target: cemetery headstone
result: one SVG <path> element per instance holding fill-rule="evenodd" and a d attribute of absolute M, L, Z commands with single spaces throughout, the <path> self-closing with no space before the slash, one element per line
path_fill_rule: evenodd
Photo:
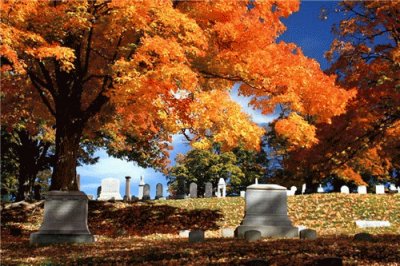
<path fill-rule="evenodd" d="M 244 199 L 246 192 L 244 191 L 240 191 L 240 197 L 243 197 Z"/>
<path fill-rule="evenodd" d="M 46 199 L 44 205 L 44 211 L 43 222 L 38 232 L 30 234 L 30 244 L 39 245 L 43 245 L 59 243 L 85 243 L 94 242 L 94 238 L 88 228 L 87 218 L 88 212 L 88 198 L 86 194 L 80 191 L 49 191 L 46 196 Z"/>
<path fill-rule="evenodd" d="M 358 194 L 367 194 L 367 187 L 365 186 L 358 186 L 357 189 Z"/>
<path fill-rule="evenodd" d="M 145 185 L 143 176 L 141 176 L 140 179 L 139 184 L 138 199 L 141 200 L 143 199 L 144 193 L 144 187 Z"/>
<path fill-rule="evenodd" d="M 225 238 L 233 238 L 234 236 L 234 232 L 235 230 L 231 228 L 222 228 L 221 233 L 222 237 Z"/>
<path fill-rule="evenodd" d="M 306 184 L 303 184 L 302 187 L 302 192 L 300 193 L 304 194 L 306 190 Z"/>
<path fill-rule="evenodd" d="M 249 230 L 245 232 L 244 233 L 244 239 L 250 242 L 253 242 L 261 239 L 262 235 L 260 231 L 256 230 Z"/>
<path fill-rule="evenodd" d="M 324 190 L 321 184 L 320 184 L 317 190 L 318 193 L 324 193 Z"/>
<path fill-rule="evenodd" d="M 106 178 L 101 181 L 101 189 L 100 198 L 99 196 L 98 200 L 122 200 L 122 198 L 119 192 L 120 182 L 118 179 L 112 178 Z"/>
<path fill-rule="evenodd" d="M 191 243 L 195 243 L 204 242 L 204 231 L 200 230 L 194 230 L 189 233 L 189 242 Z"/>
<path fill-rule="evenodd" d="M 392 193 L 398 192 L 397 191 L 397 189 L 395 185 L 394 184 L 390 184 L 389 188 L 389 192 Z"/>
<path fill-rule="evenodd" d="M 315 230 L 311 229 L 304 229 L 299 232 L 299 235 L 300 239 L 304 239 L 313 240 L 317 239 L 317 232 Z"/>
<path fill-rule="evenodd" d="M 125 176 L 126 181 L 125 188 L 125 193 L 124 200 L 129 201 L 131 200 L 130 185 L 130 181 L 131 177 L 129 176 Z"/>
<path fill-rule="evenodd" d="M 349 187 L 344 185 L 344 187 L 343 185 L 340 189 L 340 192 L 343 194 L 349 194 L 350 193 L 349 188 Z"/>
<path fill-rule="evenodd" d="M 197 198 L 197 184 L 193 182 L 191 183 L 190 184 L 189 190 L 190 192 L 190 198 Z"/>
<path fill-rule="evenodd" d="M 255 184 L 247 187 L 246 196 L 245 216 L 241 224 L 237 229 L 237 234 L 239 238 L 244 238 L 244 232 L 251 230 L 256 230 L 261 232 L 262 237 L 298 237 L 298 228 L 294 227 L 287 214 L 287 195 L 286 188 L 278 185 L 270 184 L 261 184 L 255 185 Z"/>
<path fill-rule="evenodd" d="M 400 186 L 398 186 L 397 189 L 398 193 L 400 193 Z"/>
<path fill-rule="evenodd" d="M 376 194 L 385 194 L 385 189 L 384 185 L 376 185 Z"/>
<path fill-rule="evenodd" d="M 100 196 L 101 192 L 101 187 L 100 185 L 97 189 L 97 200 Z"/>
<path fill-rule="evenodd" d="M 356 241 L 360 241 L 373 242 L 374 240 L 371 234 L 364 232 L 359 233 L 355 234 L 353 240 Z"/>
<path fill-rule="evenodd" d="M 206 182 L 205 185 L 205 192 L 204 197 L 207 198 L 211 198 L 212 196 L 213 189 L 212 184 L 211 182 Z"/>
<path fill-rule="evenodd" d="M 357 220 L 356 223 L 357 226 L 361 228 L 374 227 L 390 227 L 391 225 L 389 221 L 385 221 L 371 220 Z"/>
<path fill-rule="evenodd" d="M 287 191 L 287 195 L 290 196 L 294 196 L 296 191 L 297 191 L 297 187 L 293 186 L 290 188 L 291 189 Z"/>
<path fill-rule="evenodd" d="M 255 178 L 255 184 L 258 184 L 258 178 Z"/>
<path fill-rule="evenodd" d="M 150 200 L 150 186 L 149 184 L 145 184 L 143 190 L 143 198 L 141 199 L 146 200 Z"/>
<path fill-rule="evenodd" d="M 179 233 L 179 237 L 184 238 L 188 238 L 189 236 L 190 230 L 180 230 Z"/>
<path fill-rule="evenodd" d="M 218 196 L 216 197 L 226 197 L 226 184 L 224 179 L 222 178 L 220 178 L 218 183 L 216 195 Z"/>
<path fill-rule="evenodd" d="M 160 183 L 159 182 L 156 186 L 156 197 L 154 198 L 159 199 L 163 198 L 163 185 Z"/>

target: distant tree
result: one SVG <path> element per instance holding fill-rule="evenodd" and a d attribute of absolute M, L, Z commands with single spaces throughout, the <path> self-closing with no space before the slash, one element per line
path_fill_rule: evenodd
<path fill-rule="evenodd" d="M 179 154 L 176 161 L 176 165 L 171 168 L 168 175 L 168 182 L 171 191 L 177 190 L 177 183 L 179 179 L 185 180 L 187 190 L 190 183 L 193 182 L 197 183 L 199 192 L 198 195 L 203 195 L 205 190 L 205 183 L 210 182 L 216 187 L 220 178 L 224 178 L 227 183 L 227 192 L 237 194 L 251 184 L 253 184 L 256 177 L 260 180 L 265 177 L 267 165 L 265 153 L 246 150 L 238 147 L 231 151 L 223 152 L 219 150 L 218 145 L 214 145 L 214 149 L 194 149 L 190 151 L 185 155 Z"/>

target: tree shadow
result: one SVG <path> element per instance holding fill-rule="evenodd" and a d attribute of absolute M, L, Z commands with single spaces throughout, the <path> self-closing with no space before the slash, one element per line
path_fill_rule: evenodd
<path fill-rule="evenodd" d="M 152 234 L 175 234 L 182 230 L 189 229 L 214 230 L 219 228 L 218 222 L 222 220 L 223 216 L 221 212 L 216 210 L 201 209 L 195 210 L 187 210 L 166 205 L 156 205 L 152 203 L 136 203 L 119 208 L 113 204 L 102 202 L 94 202 L 89 202 L 89 211 L 88 220 L 89 228 L 92 234 L 101 235 L 127 235 L 144 236 Z"/>

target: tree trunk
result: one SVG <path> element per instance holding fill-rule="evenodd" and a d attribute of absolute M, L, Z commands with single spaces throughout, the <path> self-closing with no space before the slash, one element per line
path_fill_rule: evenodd
<path fill-rule="evenodd" d="M 80 140 L 82 135 L 83 127 L 82 123 L 80 123 L 78 119 L 65 119 L 67 120 L 57 121 L 56 134 L 56 149 L 54 170 L 51 183 L 50 190 L 77 191 L 78 189 L 77 185 L 74 181 L 76 177 L 76 172 L 78 153 Z"/>
<path fill-rule="evenodd" d="M 31 138 L 28 132 L 24 131 L 19 131 L 18 135 L 21 145 L 17 147 L 19 165 L 18 176 L 18 189 L 16 199 L 18 201 L 27 200 L 31 195 L 33 187 L 32 180 L 34 180 L 38 172 L 38 168 L 36 164 L 36 156 L 38 148 L 35 141 Z"/>

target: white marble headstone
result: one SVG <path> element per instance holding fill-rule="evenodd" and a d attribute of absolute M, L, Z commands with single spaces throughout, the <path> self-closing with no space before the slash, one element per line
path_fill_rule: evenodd
<path fill-rule="evenodd" d="M 303 184 L 302 187 L 302 194 L 304 194 L 306 190 L 306 184 Z"/>
<path fill-rule="evenodd" d="M 358 194 L 367 194 L 367 187 L 365 186 L 358 186 L 357 190 Z"/>
<path fill-rule="evenodd" d="M 385 189 L 384 185 L 376 185 L 376 194 L 385 194 Z"/>
<path fill-rule="evenodd" d="M 318 193 L 324 193 L 324 190 L 321 184 L 320 184 L 317 190 Z"/>
<path fill-rule="evenodd" d="M 344 194 L 349 194 L 350 193 L 349 189 L 350 188 L 346 186 L 342 186 L 340 189 L 341 193 Z"/>
<path fill-rule="evenodd" d="M 389 190 L 392 191 L 397 191 L 397 189 L 395 185 L 394 184 L 390 184 Z"/>
<path fill-rule="evenodd" d="M 122 200 L 122 198 L 119 191 L 120 187 L 120 182 L 118 179 L 112 178 L 104 178 L 106 179 L 102 179 L 101 185 L 101 189 L 100 198 L 99 196 L 98 200 L 110 200 L 112 199 L 117 200 Z"/>
<path fill-rule="evenodd" d="M 363 220 L 357 220 L 356 223 L 357 226 L 361 228 L 374 227 L 390 227 L 391 225 L 389 221 L 385 221 Z"/>

